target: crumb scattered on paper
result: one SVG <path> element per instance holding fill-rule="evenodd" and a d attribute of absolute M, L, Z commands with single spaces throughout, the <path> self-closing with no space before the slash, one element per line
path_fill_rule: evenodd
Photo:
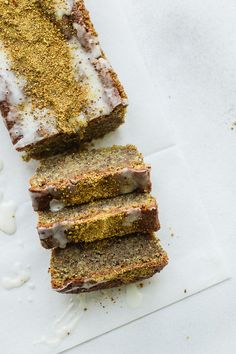
<path fill-rule="evenodd" d="M 231 129 L 232 130 L 236 129 L 236 122 L 235 120 L 232 124 Z"/>

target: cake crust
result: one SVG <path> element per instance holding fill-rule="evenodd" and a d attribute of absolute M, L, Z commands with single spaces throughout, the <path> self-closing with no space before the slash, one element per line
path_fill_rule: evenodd
<path fill-rule="evenodd" d="M 30 179 L 30 193 L 32 198 L 34 210 L 44 210 L 50 208 L 50 202 L 53 200 L 61 201 L 65 206 L 81 204 L 104 198 L 110 198 L 122 194 L 130 193 L 135 191 L 140 192 L 148 192 L 151 190 L 150 171 L 150 166 L 144 163 L 143 157 L 134 146 L 130 145 L 124 146 L 115 146 L 107 148 L 95 149 L 88 151 L 68 153 L 49 158 L 42 161 L 34 176 Z"/>
<path fill-rule="evenodd" d="M 130 283 L 151 277 L 157 272 L 159 272 L 168 264 L 168 258 L 166 253 L 162 248 L 158 239 L 152 234 L 135 234 L 120 238 L 115 238 L 93 242 L 88 244 L 69 245 L 64 249 L 54 249 L 52 252 L 50 268 L 51 280 L 52 289 L 66 294 L 73 293 L 88 292 L 100 289 L 103 289 Z"/>

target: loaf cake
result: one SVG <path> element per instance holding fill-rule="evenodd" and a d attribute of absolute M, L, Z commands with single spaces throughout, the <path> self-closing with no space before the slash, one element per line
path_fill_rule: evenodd
<path fill-rule="evenodd" d="M 105 56 L 100 46 L 97 34 L 82 0 L 10 0 L 0 2 L 0 109 L 14 146 L 19 151 L 23 151 L 28 158 L 40 158 L 63 150 L 67 147 L 81 144 L 103 136 L 107 133 L 115 129 L 123 122 L 127 104 L 127 97 L 117 76 Z"/>
<path fill-rule="evenodd" d="M 65 205 L 73 205 L 85 203 L 99 199 L 113 197 L 122 194 L 130 193 L 134 191 L 143 192 L 149 192 L 151 188 L 150 175 L 150 166 L 145 164 L 142 156 L 133 145 L 115 146 L 106 148 L 94 149 L 88 151 L 76 152 L 69 152 L 51 157 L 42 160 L 35 174 L 30 181 L 30 192 L 32 197 L 34 210 L 43 210 L 48 209 L 58 202 L 58 207 Z"/>
<path fill-rule="evenodd" d="M 123 237 L 117 237 L 97 241 L 90 243 L 70 244 L 64 249 L 57 248 L 52 251 L 50 267 L 51 281 L 52 288 L 58 292 L 67 293 L 73 293 L 88 292 L 100 289 L 109 288 L 142 280 L 153 276 L 156 272 L 160 272 L 168 263 L 168 257 L 166 253 L 162 248 L 159 242 L 153 234 L 133 234 Z"/>
<path fill-rule="evenodd" d="M 121 236 L 137 232 L 150 232 L 157 231 L 160 227 L 158 219 L 157 206 L 155 198 L 146 193 L 133 193 L 109 199 L 101 200 L 78 206 L 70 207 L 66 207 L 56 212 L 48 211 L 42 211 L 38 212 L 39 218 L 37 227 L 41 242 L 43 247 L 48 248 L 60 247 L 65 248 L 68 242 L 79 242 L 83 241 L 88 242 L 94 241 L 100 239 L 116 236 Z"/>

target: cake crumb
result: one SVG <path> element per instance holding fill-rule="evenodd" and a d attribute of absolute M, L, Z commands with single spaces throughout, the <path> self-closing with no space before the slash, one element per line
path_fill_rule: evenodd
<path fill-rule="evenodd" d="M 84 310 L 85 311 L 89 310 L 85 307 Z"/>
<path fill-rule="evenodd" d="M 235 121 L 233 122 L 232 123 L 231 130 L 235 130 L 234 129 L 236 126 L 236 121 Z"/>
<path fill-rule="evenodd" d="M 144 286 L 143 282 L 142 284 L 141 282 L 139 285 L 140 288 L 143 288 Z"/>
<path fill-rule="evenodd" d="M 190 338 L 190 336 L 187 336 L 186 339 L 189 340 Z"/>
<path fill-rule="evenodd" d="M 187 289 L 184 289 L 184 293 L 187 293 Z"/>

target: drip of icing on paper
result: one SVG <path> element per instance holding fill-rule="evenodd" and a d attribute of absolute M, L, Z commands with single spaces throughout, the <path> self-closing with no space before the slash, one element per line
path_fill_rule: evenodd
<path fill-rule="evenodd" d="M 20 287 L 26 283 L 30 278 L 30 270 L 28 267 L 24 269 L 20 263 L 16 263 L 14 266 L 14 272 L 13 270 L 14 275 L 11 277 L 6 276 L 2 277 L 1 281 L 1 285 L 6 289 L 9 290 Z"/>
<path fill-rule="evenodd" d="M 79 321 L 85 313 L 84 309 L 86 308 L 86 294 L 81 294 L 77 295 L 73 295 L 70 299 L 66 307 L 62 314 L 55 320 L 51 329 L 51 336 L 42 336 L 40 340 L 35 341 L 34 344 L 45 344 L 52 347 L 59 345 L 61 341 L 63 341 L 66 337 L 70 335 L 76 327 Z"/>
<path fill-rule="evenodd" d="M 126 287 L 126 301 L 127 305 L 131 308 L 136 308 L 140 306 L 142 302 L 143 298 L 143 294 L 141 292 L 135 284 L 131 284 Z"/>
<path fill-rule="evenodd" d="M 0 230 L 5 233 L 11 235 L 15 233 L 16 231 L 15 213 L 17 208 L 15 203 L 13 201 L 3 202 L 2 203 L 3 195 L 0 191 Z"/>

